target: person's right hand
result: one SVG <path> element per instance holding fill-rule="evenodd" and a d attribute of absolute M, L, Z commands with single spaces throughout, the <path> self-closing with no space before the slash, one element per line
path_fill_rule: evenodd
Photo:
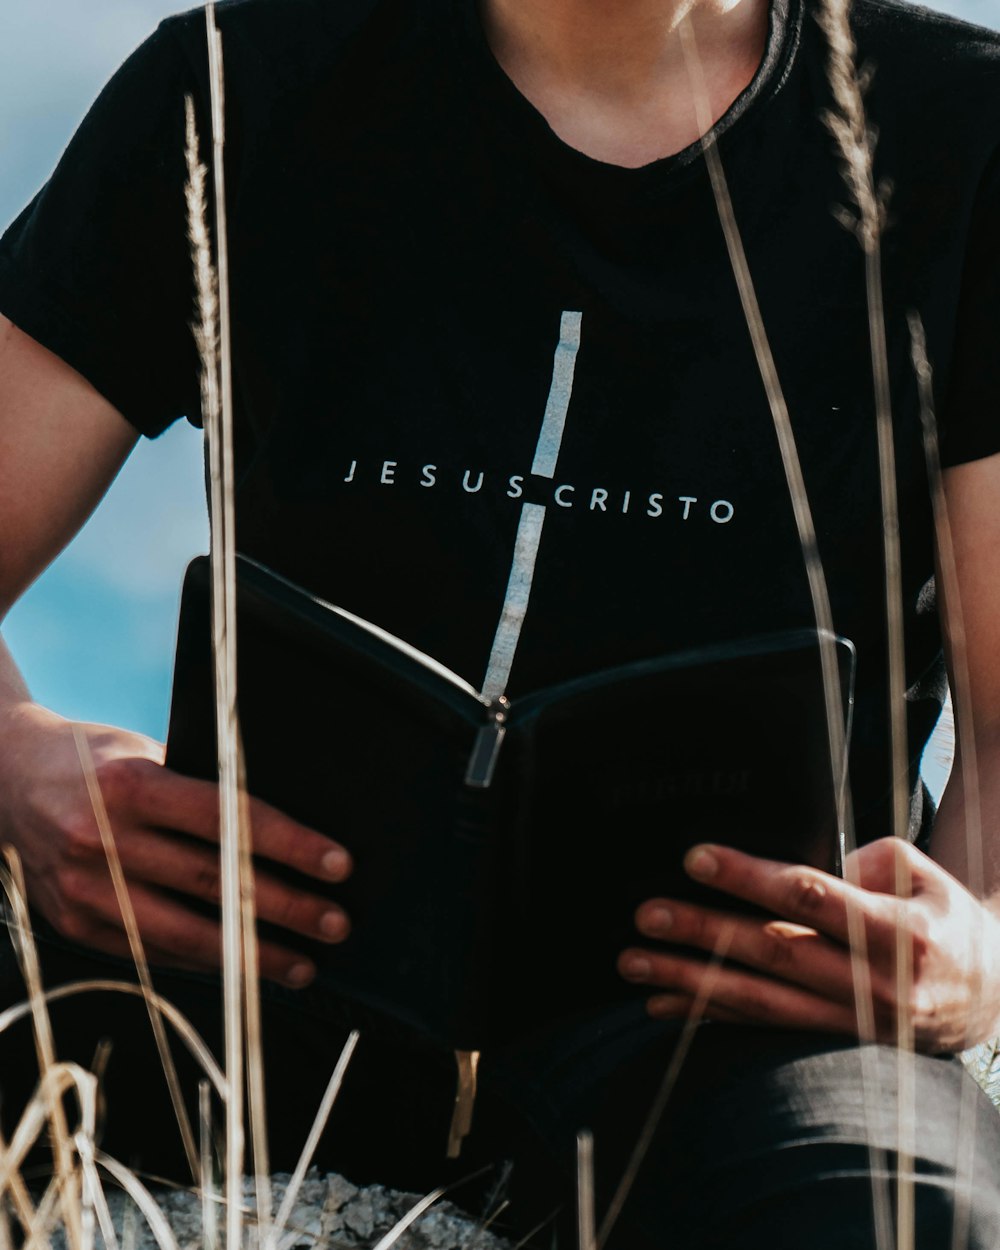
<path fill-rule="evenodd" d="M 85 731 L 146 954 L 151 964 L 197 971 L 216 971 L 221 965 L 221 926 L 163 889 L 213 903 L 220 902 L 218 787 L 213 783 L 187 778 L 163 767 L 164 746 L 141 735 L 104 725 L 85 725 Z M 66 939 L 108 954 L 128 957 L 130 952 L 99 829 L 88 794 L 72 723 L 35 704 L 20 703 L 4 712 L 0 744 L 0 838 L 15 847 L 22 861 L 29 903 Z M 250 799 L 250 819 L 254 854 L 326 883 L 344 881 L 353 868 L 350 856 L 341 845 L 257 800 Z M 345 912 L 325 897 L 298 889 L 257 868 L 256 879 L 257 918 L 294 933 L 330 943 L 342 941 L 351 929 Z M 317 971 L 311 961 L 290 948 L 262 940 L 259 950 L 261 976 L 297 989 L 309 983 Z M 198 839 L 178 838 L 175 831 Z"/>

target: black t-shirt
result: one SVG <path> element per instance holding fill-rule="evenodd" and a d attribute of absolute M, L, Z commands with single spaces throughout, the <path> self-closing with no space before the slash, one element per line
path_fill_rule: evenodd
<path fill-rule="evenodd" d="M 777 444 L 698 145 L 634 171 L 593 160 L 562 142 L 491 57 L 474 0 L 224 0 L 218 7 L 227 71 L 227 197 L 230 219 L 240 548 L 302 585 L 412 642 L 476 684 L 516 694 L 585 672 L 693 645 L 813 624 L 810 598 Z M 835 627 L 855 643 L 859 658 L 852 772 L 861 840 L 889 833 L 883 556 L 863 256 L 833 210 L 847 198 L 821 111 L 830 105 L 824 40 L 806 0 L 774 0 L 766 56 L 753 82 L 719 123 L 720 148 L 794 427 L 830 587 Z M 901 513 L 911 756 L 918 759 L 945 689 L 933 592 L 932 525 L 905 316 L 914 307 L 925 319 L 948 466 L 1000 452 L 1000 248 L 997 146 L 1000 139 L 1000 36 L 893 0 L 857 0 L 853 20 L 862 58 L 877 67 L 867 103 L 878 132 L 877 175 L 893 181 L 884 270 Z M 209 118 L 204 19 L 200 9 L 166 19 L 109 80 L 49 179 L 0 240 L 0 311 L 84 374 L 142 432 L 153 437 L 182 415 L 198 423 L 198 369 L 192 341 L 193 287 L 184 218 L 184 92 L 194 92 L 206 159 Z"/>

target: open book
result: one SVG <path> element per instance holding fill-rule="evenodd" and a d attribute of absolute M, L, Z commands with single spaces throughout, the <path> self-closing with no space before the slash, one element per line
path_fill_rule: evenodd
<path fill-rule="evenodd" d="M 371 623 L 322 601 L 241 555 L 238 565 L 239 704 L 250 792 L 348 846 L 356 862 L 353 876 L 339 887 L 301 879 L 302 888 L 329 892 L 352 917 L 352 935 L 335 947 L 275 933 L 317 960 L 321 979 L 336 991 L 387 1013 L 453 1048 L 474 1050 L 569 1015 L 643 993 L 616 974 L 616 956 L 637 939 L 632 920 L 636 905 L 654 895 L 695 898 L 732 908 L 736 900 L 693 884 L 680 867 L 685 851 L 698 841 L 720 841 L 765 856 L 837 870 L 839 842 L 817 634 L 808 630 L 785 632 L 625 664 L 517 697 L 491 700 L 437 661 Z M 183 593 L 167 754 L 167 766 L 204 779 L 217 776 L 207 556 L 189 566 Z M 843 710 L 848 724 L 854 673 L 854 647 L 837 638 Z"/>

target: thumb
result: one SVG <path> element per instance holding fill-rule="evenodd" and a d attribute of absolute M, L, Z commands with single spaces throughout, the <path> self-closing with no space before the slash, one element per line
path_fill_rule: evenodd
<path fill-rule="evenodd" d="M 945 871 L 925 854 L 905 839 L 889 836 L 867 844 L 850 853 L 845 860 L 845 878 L 863 889 L 896 897 L 901 895 L 925 893 L 944 883 Z"/>

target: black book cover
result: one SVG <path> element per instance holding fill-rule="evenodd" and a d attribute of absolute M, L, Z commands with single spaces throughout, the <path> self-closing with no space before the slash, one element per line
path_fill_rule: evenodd
<path fill-rule="evenodd" d="M 337 900 L 351 915 L 352 934 L 333 947 L 275 930 L 271 936 L 310 955 L 330 989 L 381 1011 L 450 1047 L 471 1050 L 530 1031 L 552 1020 L 644 992 L 617 976 L 618 952 L 637 941 L 632 919 L 637 904 L 652 896 L 686 897 L 733 909 L 739 903 L 689 881 L 680 865 L 686 850 L 699 841 L 718 841 L 773 858 L 838 870 L 839 842 L 816 631 L 789 631 L 631 663 L 525 695 L 492 702 L 432 658 L 241 556 L 237 561 L 238 693 L 249 791 L 347 846 L 356 862 L 351 879 L 339 887 L 301 878 L 296 884 Z M 182 598 L 166 763 L 169 768 L 204 779 L 217 777 L 208 558 L 199 556 L 188 569 Z M 852 645 L 837 639 L 842 699 L 848 721 L 855 667 Z"/>

